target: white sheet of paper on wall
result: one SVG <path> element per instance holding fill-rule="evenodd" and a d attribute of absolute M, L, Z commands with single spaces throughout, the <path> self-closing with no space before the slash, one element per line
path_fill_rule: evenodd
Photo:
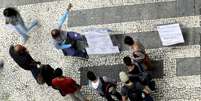
<path fill-rule="evenodd" d="M 181 29 L 178 23 L 177 24 L 173 24 L 165 25 L 157 26 L 157 30 L 158 30 L 161 41 L 163 46 L 167 46 L 176 44 L 180 43 L 184 43 L 184 40 Z"/>

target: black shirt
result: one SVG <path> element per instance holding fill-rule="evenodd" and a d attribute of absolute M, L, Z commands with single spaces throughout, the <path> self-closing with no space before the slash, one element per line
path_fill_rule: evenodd
<path fill-rule="evenodd" d="M 15 46 L 11 45 L 9 51 L 10 56 L 11 56 L 16 63 L 21 67 L 26 70 L 29 70 L 33 67 L 37 67 L 37 65 L 35 61 L 33 59 L 28 52 L 25 52 L 21 54 L 17 54 L 14 49 L 14 47 Z"/>

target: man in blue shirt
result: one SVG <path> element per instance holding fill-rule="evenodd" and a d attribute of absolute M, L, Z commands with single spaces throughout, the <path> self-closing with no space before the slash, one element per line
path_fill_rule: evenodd
<path fill-rule="evenodd" d="M 63 16 L 61 16 L 58 23 L 59 25 L 58 29 L 53 29 L 51 32 L 52 37 L 54 40 L 54 44 L 57 49 L 62 49 L 63 52 L 65 56 L 75 56 L 79 57 L 86 58 L 88 59 L 88 55 L 84 47 L 84 42 L 85 44 L 84 40 L 83 35 L 82 37 L 79 33 L 73 32 L 69 32 L 61 30 L 62 27 L 66 19 L 68 19 L 69 12 L 72 7 L 72 4 L 69 4 L 69 5 Z"/>

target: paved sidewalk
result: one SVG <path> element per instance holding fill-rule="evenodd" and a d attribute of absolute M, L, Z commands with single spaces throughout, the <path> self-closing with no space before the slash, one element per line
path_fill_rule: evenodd
<path fill-rule="evenodd" d="M 87 61 L 71 57 L 64 57 L 61 51 L 56 50 L 54 46 L 50 43 L 52 42 L 50 34 L 50 30 L 56 27 L 58 18 L 66 8 L 70 1 L 74 6 L 70 15 L 69 22 L 64 27 L 64 29 L 80 32 L 83 29 L 91 27 L 104 28 L 110 28 L 115 32 L 110 34 L 113 35 L 113 41 L 120 43 L 122 43 L 122 39 L 123 35 L 129 35 L 133 37 L 138 37 L 146 47 L 146 50 L 152 60 L 156 62 L 155 64 L 159 71 L 155 78 L 158 90 L 153 95 L 156 101 L 201 101 L 201 97 L 200 58 L 200 36 L 201 30 L 200 21 L 201 15 L 200 17 L 201 0 L 41 0 L 21 0 L 20 2 L 11 0 L 9 1 L 3 0 L 2 4 L 0 4 L 0 7 L 7 7 L 13 5 L 17 6 L 26 23 L 30 24 L 34 19 L 38 19 L 41 27 L 30 33 L 30 38 L 25 46 L 27 47 L 34 59 L 38 60 L 45 64 L 50 64 L 53 68 L 62 67 L 66 76 L 70 76 L 77 80 L 77 82 L 86 83 L 86 71 L 89 70 L 95 71 L 98 75 L 105 75 L 117 77 L 119 71 L 124 70 L 122 67 L 123 62 L 122 58 L 132 52 L 129 49 L 121 44 L 122 53 L 118 54 L 100 55 L 94 55 Z M 4 68 L 0 69 L 0 101 L 70 101 L 69 97 L 62 97 L 59 92 L 46 85 L 38 85 L 32 76 L 31 73 L 20 68 L 10 57 L 8 53 L 9 46 L 12 44 L 22 43 L 19 37 L 19 35 L 11 31 L 6 30 L 3 26 L 5 22 L 3 17 L 1 13 L 0 25 L 1 24 L 0 30 L 0 58 L 5 60 Z M 169 24 L 171 23 L 180 23 L 184 35 L 185 43 L 169 47 L 162 47 L 158 34 L 155 27 L 160 24 Z M 94 95 L 94 91 L 90 89 L 85 85 L 82 90 L 88 96 L 92 96 L 92 101 L 104 101 L 101 97 Z M 0 11 L 2 14 L 3 8 L 1 8 Z"/>

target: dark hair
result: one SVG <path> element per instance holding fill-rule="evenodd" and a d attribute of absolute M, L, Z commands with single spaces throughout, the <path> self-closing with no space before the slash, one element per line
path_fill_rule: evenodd
<path fill-rule="evenodd" d="M 125 44 L 129 45 L 133 45 L 134 43 L 134 42 L 133 38 L 129 36 L 125 36 L 124 41 Z"/>
<path fill-rule="evenodd" d="M 129 66 L 133 65 L 131 58 L 128 56 L 124 57 L 123 59 L 124 65 L 125 63 L 128 67 Z"/>
<path fill-rule="evenodd" d="M 57 77 L 64 75 L 63 74 L 63 73 L 62 69 L 58 68 L 54 71 L 54 76 Z"/>
<path fill-rule="evenodd" d="M 92 81 L 96 80 L 97 78 L 95 74 L 91 71 L 88 71 L 87 74 L 87 78 Z"/>
<path fill-rule="evenodd" d="M 18 54 L 23 54 L 27 52 L 27 49 L 23 46 L 19 44 L 18 44 L 14 46 L 18 48 L 19 49 L 14 51 Z"/>
<path fill-rule="evenodd" d="M 9 7 L 5 9 L 4 8 L 3 15 L 7 17 L 17 16 L 19 14 L 17 10 L 15 8 Z"/>
<path fill-rule="evenodd" d="M 54 39 L 58 37 L 59 35 L 60 37 L 60 30 L 56 29 L 53 29 L 51 32 L 51 34 Z"/>

